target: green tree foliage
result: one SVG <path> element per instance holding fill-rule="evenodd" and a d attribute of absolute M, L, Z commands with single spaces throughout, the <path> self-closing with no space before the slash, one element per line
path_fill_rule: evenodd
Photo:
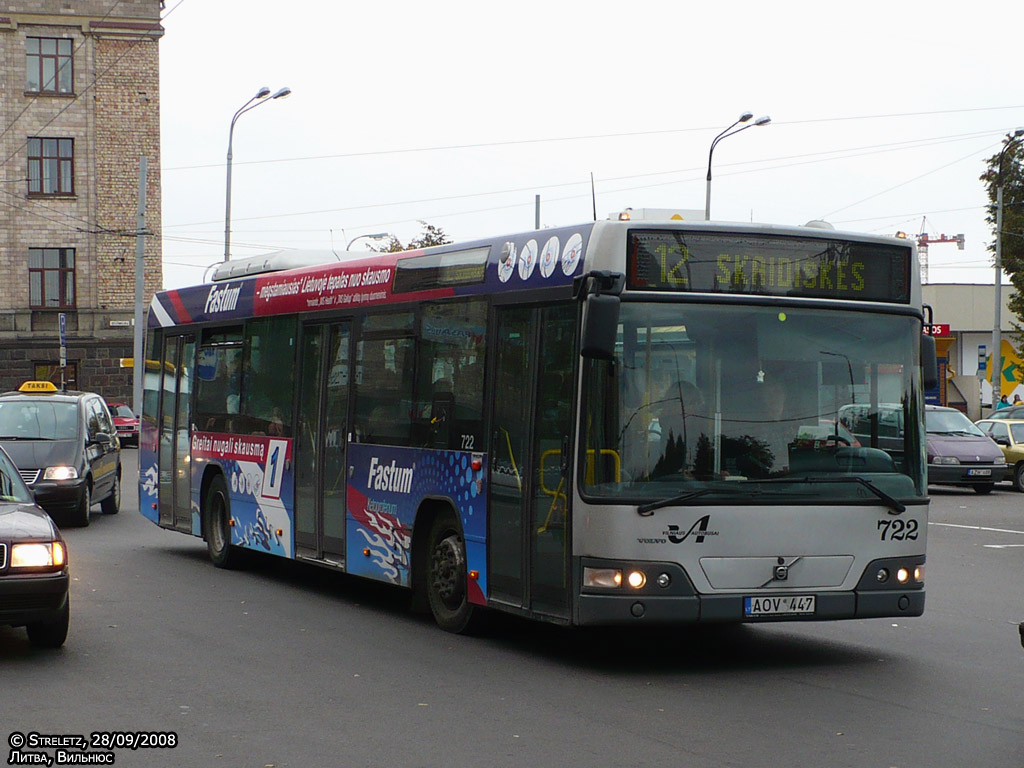
<path fill-rule="evenodd" d="M 403 245 L 399 239 L 393 235 L 382 245 L 374 248 L 377 252 L 386 253 L 391 253 L 424 248 L 451 243 L 452 241 L 441 228 L 420 220 L 424 232 L 418 237 L 410 241 L 407 245 Z"/>
<path fill-rule="evenodd" d="M 1008 299 L 1008 307 L 1014 316 L 1013 327 L 1018 334 L 1024 334 L 1024 328 L 1018 320 L 1024 317 L 1024 165 L 1024 152 L 1022 139 L 1007 133 L 1001 151 L 986 160 L 986 171 L 979 178 L 985 183 L 990 203 L 987 212 L 986 221 L 992 226 L 995 237 L 997 188 L 1001 179 L 1003 190 L 1003 205 L 1001 255 L 1002 267 L 1009 277 L 1014 289 Z M 996 242 L 994 238 L 987 249 L 994 254 L 996 249 Z"/>

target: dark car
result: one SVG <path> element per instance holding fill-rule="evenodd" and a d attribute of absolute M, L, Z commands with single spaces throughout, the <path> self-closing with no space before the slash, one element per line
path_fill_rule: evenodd
<path fill-rule="evenodd" d="M 138 446 L 139 434 L 139 418 L 127 404 L 107 401 L 107 405 L 112 417 L 117 433 L 122 445 L 133 445 Z"/>
<path fill-rule="evenodd" d="M 10 458 L 0 448 L 0 625 L 25 626 L 31 643 L 38 647 L 59 648 L 66 639 L 69 623 L 69 579 L 66 545 L 51 518 L 37 505 Z"/>
<path fill-rule="evenodd" d="M 926 409 L 928 480 L 929 484 L 953 485 L 972 488 L 979 494 L 989 493 L 996 483 L 1004 479 L 1008 469 L 1003 453 L 999 446 L 960 411 L 953 408 L 928 405 Z"/>
<path fill-rule="evenodd" d="M 121 485 L 120 445 L 112 419 L 103 398 L 94 393 L 59 391 L 51 382 L 26 382 L 18 391 L 0 394 L 0 446 L 7 451 L 38 503 L 60 524 L 88 526 L 91 506 L 98 500 L 104 514 L 116 514 L 120 508 Z"/>

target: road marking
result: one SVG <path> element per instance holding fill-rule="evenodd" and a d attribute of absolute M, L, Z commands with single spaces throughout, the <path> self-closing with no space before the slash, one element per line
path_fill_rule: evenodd
<path fill-rule="evenodd" d="M 980 526 L 976 526 L 953 524 L 930 522 L 929 525 L 962 529 L 982 531 L 990 532 L 1009 533 L 1013 534 L 1024 535 L 1024 531 L 1008 529 L 1000 529 Z"/>
<path fill-rule="evenodd" d="M 1024 547 L 1024 544 L 987 544 L 982 547 L 989 548 L 1002 549 L 1007 548 Z"/>

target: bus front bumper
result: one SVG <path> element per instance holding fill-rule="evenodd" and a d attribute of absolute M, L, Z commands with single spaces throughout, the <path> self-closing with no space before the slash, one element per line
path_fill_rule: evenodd
<path fill-rule="evenodd" d="M 788 621 L 821 621 L 923 615 L 925 600 L 924 589 L 901 591 L 889 590 L 817 593 L 809 591 L 815 598 L 815 612 L 810 614 L 749 617 L 744 614 L 744 595 L 661 596 L 638 596 L 581 594 L 578 599 L 577 624 L 584 625 L 723 623 L 758 623 Z"/>

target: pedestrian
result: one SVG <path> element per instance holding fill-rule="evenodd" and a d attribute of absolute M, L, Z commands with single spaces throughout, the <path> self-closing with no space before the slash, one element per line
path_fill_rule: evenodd
<path fill-rule="evenodd" d="M 1006 408 L 1010 406 L 1006 395 L 1002 395 L 997 405 L 996 410 L 1000 410 Z"/>

